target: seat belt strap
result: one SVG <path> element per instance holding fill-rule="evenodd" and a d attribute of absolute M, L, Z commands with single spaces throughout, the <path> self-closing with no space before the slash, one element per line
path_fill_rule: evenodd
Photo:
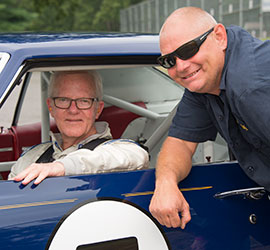
<path fill-rule="evenodd" d="M 51 145 L 38 159 L 36 162 L 37 163 L 49 163 L 55 161 L 54 157 L 53 159 L 54 148 L 53 150 L 53 145 Z M 83 148 L 86 149 L 93 150 L 99 145 L 105 142 L 106 141 L 111 140 L 107 138 L 98 138 L 96 139 L 91 141 L 85 144 L 80 148 L 78 150 Z"/>

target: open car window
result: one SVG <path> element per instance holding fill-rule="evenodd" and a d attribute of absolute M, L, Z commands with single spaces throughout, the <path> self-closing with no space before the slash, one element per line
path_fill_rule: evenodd
<path fill-rule="evenodd" d="M 177 85 L 166 75 L 162 72 L 151 66 L 132 66 L 119 66 L 95 68 L 101 76 L 103 81 L 105 107 L 100 119 L 108 122 L 110 126 L 112 134 L 114 138 L 127 138 L 132 139 L 141 143 L 145 143 L 154 133 L 172 110 L 176 107 L 183 93 L 183 89 Z M 41 70 L 35 69 L 25 73 L 22 78 L 21 83 L 13 91 L 18 92 L 12 104 L 16 103 L 16 106 L 11 108 L 13 114 L 12 121 L 12 129 L 15 133 L 19 142 L 19 146 L 18 150 L 20 154 L 35 144 L 49 140 L 49 130 L 58 131 L 48 112 L 46 104 L 47 91 L 51 73 L 58 70 L 80 70 L 80 68 L 73 69 L 70 67 L 66 69 L 61 66 L 61 69 L 52 67 Z M 154 157 L 158 152 L 166 134 L 165 132 L 161 137 L 155 139 L 156 143 L 151 150 L 150 154 L 153 155 L 150 167 L 154 167 L 156 157 Z"/>

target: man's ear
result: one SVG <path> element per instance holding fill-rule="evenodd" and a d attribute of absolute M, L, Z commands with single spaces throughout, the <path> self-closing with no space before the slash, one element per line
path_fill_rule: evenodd
<path fill-rule="evenodd" d="M 214 33 L 213 31 L 215 38 L 215 39 L 218 45 L 222 50 L 226 50 L 227 46 L 227 34 L 226 29 L 223 24 L 219 23 L 214 27 Z"/>
<path fill-rule="evenodd" d="M 53 118 L 52 109 L 52 104 L 51 106 L 52 99 L 51 98 L 47 98 L 47 100 L 46 101 L 49 112 Z"/>
<path fill-rule="evenodd" d="M 96 118 L 95 116 L 96 120 L 97 120 L 102 112 L 104 107 L 104 102 L 103 101 L 99 101 L 97 104 Z"/>

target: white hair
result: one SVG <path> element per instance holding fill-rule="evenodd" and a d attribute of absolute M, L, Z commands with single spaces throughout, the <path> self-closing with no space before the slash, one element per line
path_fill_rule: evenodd
<path fill-rule="evenodd" d="M 48 95 L 51 99 L 53 96 L 54 92 L 57 85 L 57 80 L 59 76 L 61 76 L 71 74 L 87 73 L 93 80 L 93 83 L 92 81 L 90 82 L 89 80 L 89 84 L 95 84 L 95 93 L 98 100 L 102 100 L 103 94 L 103 87 L 102 80 L 100 75 L 97 71 L 93 70 L 88 70 L 90 71 L 57 71 L 52 74 L 50 80 L 50 84 L 48 90 Z"/>

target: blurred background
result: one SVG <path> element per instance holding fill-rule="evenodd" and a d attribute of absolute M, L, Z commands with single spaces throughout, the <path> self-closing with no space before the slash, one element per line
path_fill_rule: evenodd
<path fill-rule="evenodd" d="M 270 0 L 41 0 L 0 0 L 0 32 L 70 32 L 72 31 L 85 32 L 97 31 L 158 33 L 166 17 L 174 10 L 180 7 L 187 6 L 196 6 L 206 10 L 215 17 L 218 22 L 222 22 L 225 26 L 233 24 L 243 27 L 256 37 L 264 39 L 270 36 Z"/>
<path fill-rule="evenodd" d="M 136 32 L 151 32 L 158 33 L 161 27 L 168 15 L 178 8 L 186 6 L 194 6 L 199 7 L 205 10 L 213 16 L 214 16 L 217 21 L 222 23 L 226 26 L 234 24 L 242 27 L 248 31 L 254 36 L 264 39 L 270 36 L 270 0 L 148 0 L 133 5 L 121 10 L 120 13 L 120 20 L 121 31 Z"/>
<path fill-rule="evenodd" d="M 68 32 L 73 31 L 120 31 L 120 10 L 143 1 L 141 0 L 0 0 L 0 32 L 37 31 L 41 32 L 62 31 Z"/>

